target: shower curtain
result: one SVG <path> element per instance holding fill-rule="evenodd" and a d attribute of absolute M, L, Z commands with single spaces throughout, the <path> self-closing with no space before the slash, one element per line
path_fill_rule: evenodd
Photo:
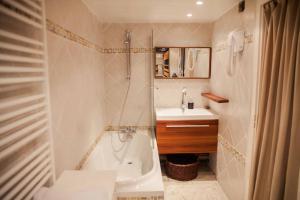
<path fill-rule="evenodd" d="M 281 0 L 278 2 L 273 1 L 264 5 L 263 13 L 262 58 L 260 69 L 259 98 L 258 103 L 258 115 L 253 156 L 250 185 L 249 199 L 258 200 L 293 200 L 297 199 L 300 159 L 300 0 Z"/>

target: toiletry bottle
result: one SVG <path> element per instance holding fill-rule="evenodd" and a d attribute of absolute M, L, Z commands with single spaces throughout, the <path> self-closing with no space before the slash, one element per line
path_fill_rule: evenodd
<path fill-rule="evenodd" d="M 191 98 L 190 100 L 189 98 L 188 103 L 188 109 L 194 109 L 194 103 Z"/>

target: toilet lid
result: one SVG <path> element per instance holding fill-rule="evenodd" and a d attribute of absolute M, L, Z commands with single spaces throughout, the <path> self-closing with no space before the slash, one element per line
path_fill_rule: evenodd
<path fill-rule="evenodd" d="M 83 200 L 87 199 L 92 200 L 110 200 L 113 198 L 114 186 L 115 188 L 116 172 L 114 171 L 103 171 L 105 170 L 97 171 L 82 171 L 72 170 L 70 171 L 65 171 L 56 182 L 53 187 L 48 190 L 45 195 L 44 194 L 42 200 Z"/>

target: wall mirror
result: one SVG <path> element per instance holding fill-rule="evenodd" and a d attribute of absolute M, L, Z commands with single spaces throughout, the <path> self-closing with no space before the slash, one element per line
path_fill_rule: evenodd
<path fill-rule="evenodd" d="M 211 47 L 155 47 L 155 78 L 160 79 L 206 79 L 210 78 L 211 68 Z"/>

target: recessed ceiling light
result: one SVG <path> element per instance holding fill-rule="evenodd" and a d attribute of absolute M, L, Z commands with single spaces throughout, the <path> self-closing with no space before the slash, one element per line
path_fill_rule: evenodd
<path fill-rule="evenodd" d="M 198 5 L 202 5 L 204 3 L 201 1 L 197 1 L 196 4 Z"/>
<path fill-rule="evenodd" d="M 192 17 L 192 15 L 193 14 L 189 13 L 188 12 L 187 17 Z"/>

